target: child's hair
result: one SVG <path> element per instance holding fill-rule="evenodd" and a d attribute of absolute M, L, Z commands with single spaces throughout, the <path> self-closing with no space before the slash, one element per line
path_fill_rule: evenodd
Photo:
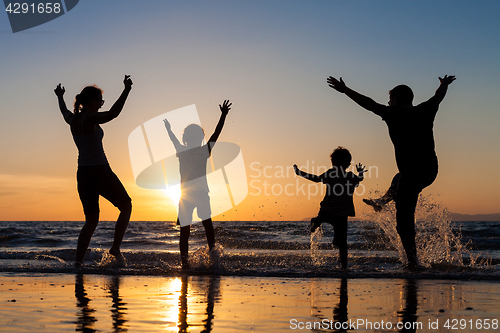
<path fill-rule="evenodd" d="M 398 85 L 391 90 L 390 89 L 389 94 L 394 97 L 400 102 L 404 104 L 411 104 L 413 100 L 414 96 L 412 89 L 409 86 L 405 85 Z"/>
<path fill-rule="evenodd" d="M 75 114 L 77 114 L 81 112 L 82 106 L 83 105 L 89 102 L 93 99 L 102 96 L 103 91 L 98 87 L 95 85 L 85 87 L 80 94 L 76 95 L 74 105 L 74 110 Z"/>
<path fill-rule="evenodd" d="M 346 148 L 339 146 L 332 152 L 330 156 L 332 163 L 336 165 L 345 169 L 347 169 L 351 163 L 352 157 L 350 153 Z"/>
<path fill-rule="evenodd" d="M 205 134 L 203 128 L 197 124 L 189 124 L 184 130 L 183 136 L 182 139 L 184 144 L 192 146 L 197 145 L 201 145 L 202 142 L 205 136 Z"/>

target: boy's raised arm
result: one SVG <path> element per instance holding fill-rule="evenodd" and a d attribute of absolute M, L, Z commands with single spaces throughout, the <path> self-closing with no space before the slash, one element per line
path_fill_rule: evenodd
<path fill-rule="evenodd" d="M 346 94 L 350 98 L 359 105 L 367 110 L 376 113 L 374 114 L 379 114 L 381 105 L 376 102 L 372 99 L 357 92 L 347 87 L 341 77 L 338 80 L 331 76 L 327 78 L 327 82 L 330 87 L 338 91 L 338 92 Z"/>
<path fill-rule="evenodd" d="M 218 123 L 213 133 L 208 142 L 209 151 L 210 151 L 217 140 L 221 132 L 225 122 L 226 117 L 229 111 L 232 104 L 228 101 L 230 100 L 225 100 L 222 105 L 222 106 L 219 104 L 221 115 Z"/>
<path fill-rule="evenodd" d="M 443 78 L 439 77 L 440 83 L 440 85 L 436 91 L 434 97 L 438 100 L 439 104 L 444 98 L 446 94 L 449 83 L 450 84 L 456 79 L 455 76 L 451 76 L 445 75 Z"/>
<path fill-rule="evenodd" d="M 314 182 L 321 182 L 321 178 L 319 176 L 312 174 L 307 173 L 302 171 L 298 168 L 296 164 L 293 165 L 296 174 L 306 179 L 310 180 Z"/>
<path fill-rule="evenodd" d="M 64 100 L 63 96 L 65 92 L 65 88 L 60 85 L 62 84 L 58 84 L 54 91 L 57 97 L 58 97 L 58 101 L 59 107 L 64 119 L 68 125 L 69 124 L 70 124 L 74 114 L 70 111 L 68 109 Z"/>
<path fill-rule="evenodd" d="M 181 143 L 179 141 L 171 129 L 171 126 L 167 119 L 165 119 L 163 120 L 168 134 L 170 139 L 172 142 L 177 152 L 180 152 L 182 147 Z"/>

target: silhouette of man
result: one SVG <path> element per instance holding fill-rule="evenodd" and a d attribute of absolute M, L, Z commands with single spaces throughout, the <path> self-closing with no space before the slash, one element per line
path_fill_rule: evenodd
<path fill-rule="evenodd" d="M 389 93 L 389 101 L 388 106 L 376 103 L 374 100 L 347 87 L 342 78 L 338 80 L 331 76 L 326 80 L 330 87 L 346 95 L 363 108 L 374 113 L 379 116 L 386 122 L 391 140 L 394 146 L 397 166 L 399 170 L 399 178 L 394 197 L 396 204 L 396 210 L 397 230 L 406 253 L 409 268 L 414 269 L 418 266 L 415 238 L 414 216 L 419 193 L 426 187 L 433 183 L 438 174 L 438 161 L 436 156 L 433 129 L 434 120 L 440 104 L 446 94 L 448 86 L 455 80 L 455 76 L 446 76 L 439 78 L 440 84 L 433 97 L 417 106 L 413 106 L 413 93 L 410 87 L 403 85 L 396 86 Z"/>

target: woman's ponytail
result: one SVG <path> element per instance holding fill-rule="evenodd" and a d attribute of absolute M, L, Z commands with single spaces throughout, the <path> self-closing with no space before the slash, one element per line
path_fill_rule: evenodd
<path fill-rule="evenodd" d="M 75 114 L 79 114 L 81 111 L 81 105 L 82 107 L 81 98 L 81 94 L 79 94 L 75 96 L 74 108 L 74 112 Z"/>
<path fill-rule="evenodd" d="M 74 113 L 77 114 L 81 113 L 82 107 L 86 104 L 92 100 L 96 98 L 100 98 L 102 95 L 102 90 L 95 85 L 91 85 L 93 86 L 88 86 L 83 89 L 80 94 L 79 94 L 75 96 L 74 109 Z"/>

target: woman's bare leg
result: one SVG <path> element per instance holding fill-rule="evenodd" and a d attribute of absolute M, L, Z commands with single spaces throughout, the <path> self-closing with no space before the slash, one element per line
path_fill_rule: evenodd
<path fill-rule="evenodd" d="M 121 244 L 125 234 L 130 219 L 132 207 L 131 203 L 124 206 L 119 207 L 120 211 L 120 214 L 117 220 L 115 227 L 115 231 L 113 244 L 109 252 L 111 254 L 115 256 L 119 256 L 121 254 L 120 250 Z"/>
<path fill-rule="evenodd" d="M 79 235 L 77 247 L 77 251 L 75 263 L 76 265 L 80 265 L 83 263 L 86 252 L 90 243 L 91 238 L 97 226 L 99 219 L 99 212 L 94 214 L 88 215 L 85 216 L 85 224 L 81 230 Z"/>

